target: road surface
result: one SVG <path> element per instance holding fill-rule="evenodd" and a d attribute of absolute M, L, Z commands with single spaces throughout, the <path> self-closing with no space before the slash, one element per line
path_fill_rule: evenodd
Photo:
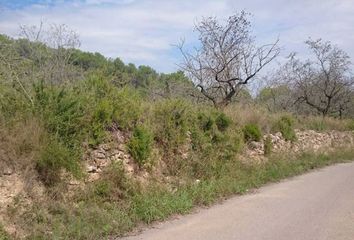
<path fill-rule="evenodd" d="M 203 209 L 194 214 L 179 217 L 179 219 L 157 224 L 152 228 L 144 231 L 139 235 L 122 239 L 130 240 L 232 240 L 354 240 L 354 163 L 346 163 L 325 168 L 279 183 L 266 186 L 251 194 L 235 197 L 208 209 Z"/>

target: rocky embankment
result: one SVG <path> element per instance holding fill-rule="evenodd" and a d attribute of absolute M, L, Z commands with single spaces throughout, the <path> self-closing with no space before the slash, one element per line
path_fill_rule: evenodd
<path fill-rule="evenodd" d="M 272 144 L 272 152 L 277 153 L 285 152 L 290 153 L 297 153 L 305 151 L 326 152 L 336 148 L 354 146 L 354 132 L 340 132 L 336 131 L 318 132 L 310 130 L 302 131 L 296 130 L 297 141 L 291 142 L 284 139 L 281 133 L 270 134 L 265 136 L 261 142 L 251 142 L 242 154 L 242 159 L 251 162 L 267 161 L 264 155 L 264 143 L 266 138 L 270 137 Z M 118 131 L 113 134 L 112 142 L 103 144 L 94 149 L 88 149 L 84 157 L 83 165 L 86 172 L 86 178 L 82 181 L 78 181 L 67 178 L 67 182 L 70 189 L 77 187 L 78 185 L 82 186 L 86 183 L 98 180 L 103 175 L 103 170 L 113 162 L 121 162 L 127 174 L 139 180 L 144 181 L 148 179 L 149 173 L 143 169 L 139 168 L 126 149 L 126 144 L 128 137 Z M 29 183 L 27 179 L 18 172 L 6 168 L 0 170 L 0 222 L 4 222 L 4 217 L 9 206 L 13 206 L 14 202 L 19 200 L 30 203 L 33 195 L 37 196 L 43 194 L 44 188 L 38 181 L 31 181 L 30 194 L 28 190 Z M 7 230 L 12 231 L 10 226 L 6 225 Z"/>
<path fill-rule="evenodd" d="M 264 156 L 264 143 L 267 137 L 270 137 L 272 144 L 272 153 L 278 153 L 284 152 L 299 153 L 309 151 L 319 152 L 320 151 L 325 152 L 341 147 L 345 147 L 354 146 L 354 133 L 350 131 L 343 132 L 335 131 L 322 132 L 318 132 L 311 130 L 302 131 L 298 130 L 295 130 L 297 140 L 293 142 L 285 140 L 280 132 L 273 134 L 265 135 L 262 142 L 251 142 L 245 152 L 245 156 L 247 159 L 254 160 L 266 159 Z"/>

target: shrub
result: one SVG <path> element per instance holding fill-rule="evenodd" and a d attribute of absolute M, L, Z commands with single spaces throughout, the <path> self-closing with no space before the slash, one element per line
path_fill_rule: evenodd
<path fill-rule="evenodd" d="M 35 104 L 34 108 L 35 114 L 37 114 L 41 117 L 46 129 L 49 133 L 54 135 L 62 141 L 65 142 L 72 147 L 77 144 L 81 144 L 81 138 L 84 132 L 83 123 L 83 118 L 85 113 L 81 103 L 81 99 L 79 95 L 72 90 L 53 86 L 52 87 L 44 86 L 43 81 L 35 86 Z"/>
<path fill-rule="evenodd" d="M 231 119 L 223 113 L 219 113 L 215 120 L 215 123 L 218 129 L 219 130 L 223 132 L 224 131 L 229 127 L 231 123 Z"/>
<path fill-rule="evenodd" d="M 90 124 L 91 128 L 89 129 L 90 135 L 90 144 L 92 145 L 96 145 L 103 141 L 106 135 L 105 130 L 106 127 L 111 125 L 112 123 L 113 107 L 111 103 L 111 102 L 106 99 L 103 99 L 96 105 L 93 111 L 93 116 Z"/>
<path fill-rule="evenodd" d="M 94 111 L 94 115 L 93 117 L 95 121 L 100 123 L 104 125 L 109 124 L 110 124 L 112 120 L 113 110 L 113 106 L 108 99 L 102 99 L 97 105 Z"/>
<path fill-rule="evenodd" d="M 124 130 L 130 130 L 134 128 L 138 122 L 141 117 L 142 111 L 143 111 L 141 98 L 137 91 L 135 91 L 129 88 L 124 88 L 116 92 L 112 98 L 112 103 L 114 107 L 113 117 L 113 121 L 117 123 L 118 127 Z"/>
<path fill-rule="evenodd" d="M 221 156 L 225 159 L 229 159 L 233 157 L 234 155 L 240 151 L 243 145 L 244 141 L 243 142 L 244 137 L 242 132 L 240 130 L 236 129 L 233 129 L 229 131 L 231 132 L 226 133 L 224 138 L 220 145 L 220 148 L 216 151 L 220 151 Z"/>
<path fill-rule="evenodd" d="M 262 136 L 261 130 L 260 129 L 258 125 L 254 124 L 248 124 L 243 127 L 244 140 L 247 142 L 254 141 L 260 141 Z"/>
<path fill-rule="evenodd" d="M 285 140 L 290 141 L 296 141 L 296 134 L 294 130 L 294 122 L 295 122 L 293 118 L 289 116 L 282 116 L 278 122 L 276 123 L 275 128 L 276 130 L 281 132 Z"/>
<path fill-rule="evenodd" d="M 156 122 L 156 138 L 160 144 L 164 146 L 166 152 L 172 152 L 177 149 L 186 142 L 187 132 L 190 128 L 191 110 L 191 106 L 187 103 L 181 100 L 166 100 L 162 101 L 155 105 L 154 116 L 154 122 Z"/>
<path fill-rule="evenodd" d="M 144 164 L 149 157 L 151 153 L 152 148 L 153 138 L 152 134 L 147 128 L 142 126 L 139 126 L 134 129 L 133 134 L 128 144 L 128 148 L 130 153 L 140 166 L 144 165 Z"/>
<path fill-rule="evenodd" d="M 198 124 L 197 127 L 204 131 L 205 132 L 212 130 L 212 129 L 214 125 L 214 119 L 208 114 L 204 112 L 199 112 L 196 119 Z"/>
<path fill-rule="evenodd" d="M 126 198 L 133 195 L 134 193 L 139 192 L 139 185 L 126 176 L 123 166 L 121 162 L 116 162 L 112 164 L 111 164 L 107 170 L 106 171 L 102 180 L 108 182 L 110 186 L 110 198 L 113 200 L 118 200 Z"/>
<path fill-rule="evenodd" d="M 264 142 L 264 154 L 265 156 L 269 156 L 271 154 L 273 147 L 272 139 L 271 139 L 270 135 L 267 135 L 267 136 Z"/>
<path fill-rule="evenodd" d="M 110 196 L 111 188 L 110 184 L 108 182 L 104 181 L 97 181 L 99 182 L 95 183 L 94 190 L 94 194 L 99 197 L 102 198 L 106 198 Z"/>
<path fill-rule="evenodd" d="M 60 180 L 61 170 L 64 169 L 69 172 L 73 174 L 75 177 L 79 177 L 81 173 L 79 165 L 77 161 L 77 155 L 56 139 L 52 139 L 43 148 L 40 153 L 40 157 L 36 164 L 36 168 L 38 172 L 39 176 L 43 183 L 47 186 L 53 186 L 57 184 Z"/>

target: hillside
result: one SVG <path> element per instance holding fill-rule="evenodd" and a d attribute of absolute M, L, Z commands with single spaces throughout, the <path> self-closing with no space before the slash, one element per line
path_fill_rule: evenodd
<path fill-rule="evenodd" d="M 194 207 L 209 205 L 234 194 L 242 194 L 253 188 L 330 164 L 354 159 L 354 124 L 352 103 L 348 99 L 354 95 L 352 87 L 345 88 L 345 101 L 336 96 L 323 109 L 321 96 L 314 102 L 309 98 L 289 105 L 282 105 L 300 95 L 292 85 L 268 85 L 253 97 L 246 88 L 247 81 L 241 80 L 226 91 L 226 96 L 213 90 L 225 87 L 224 81 L 207 89 L 185 70 L 167 74 L 159 73 L 150 67 L 124 63 L 119 59 L 108 59 L 98 53 L 91 53 L 67 46 L 56 46 L 30 39 L 14 39 L 0 34 L 0 239 L 103 239 L 114 236 L 120 236 L 143 225 L 166 219 L 175 214 L 189 213 Z"/>

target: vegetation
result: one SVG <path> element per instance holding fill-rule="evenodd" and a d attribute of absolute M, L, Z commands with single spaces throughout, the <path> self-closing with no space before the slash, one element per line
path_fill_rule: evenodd
<path fill-rule="evenodd" d="M 285 139 L 289 141 L 296 141 L 296 135 L 294 130 L 294 126 L 295 120 L 290 116 L 282 116 L 276 124 L 275 123 L 274 129 L 280 131 Z"/>
<path fill-rule="evenodd" d="M 273 146 L 272 140 L 270 136 L 271 135 L 267 135 L 266 139 L 265 137 L 264 146 L 264 154 L 265 156 L 269 156 L 272 152 Z"/>
<path fill-rule="evenodd" d="M 5 231 L 1 225 L 0 226 L 0 240 L 9 240 L 10 239 L 8 235 Z"/>
<path fill-rule="evenodd" d="M 281 132 L 286 140 L 296 141 L 295 128 L 321 130 L 353 130 L 353 118 L 349 110 L 350 102 L 339 100 L 331 103 L 325 113 L 316 108 L 291 104 L 294 96 L 289 83 L 270 84 L 254 98 L 244 86 L 250 81 L 255 81 L 255 75 L 279 54 L 277 43 L 257 48 L 249 32 L 250 26 L 246 13 L 242 12 L 229 18 L 225 27 L 213 18 L 205 20 L 196 28 L 201 35 L 202 47 L 194 58 L 192 54 L 186 53 L 184 69 L 188 77 L 181 71 L 163 75 L 148 66 L 136 66 L 132 63 L 126 64 L 119 59 L 108 59 L 98 53 L 83 52 L 77 49 L 79 42 L 76 34 L 64 25 L 53 25 L 51 29 L 21 27 L 24 38 L 14 39 L 0 34 L 0 168 L 10 167 L 30 181 L 40 180 L 45 187 L 44 195 L 38 199 L 34 198 L 31 207 L 21 208 L 21 201 L 16 201 L 7 211 L 8 217 L 31 239 L 97 239 L 122 234 L 141 224 L 165 219 L 173 214 L 189 212 L 194 206 L 207 205 L 232 194 L 241 194 L 251 188 L 333 163 L 347 160 L 354 157 L 353 149 L 342 149 L 324 154 L 307 153 L 285 157 L 272 154 L 272 143 L 269 135 L 264 141 L 264 153 L 269 160 L 257 165 L 240 161 L 239 156 L 246 142 L 263 140 L 263 133 Z M 82 159 L 87 150 L 106 142 L 115 141 L 117 132 L 127 138 L 126 149 L 142 171 L 150 173 L 152 178 L 143 183 L 127 175 L 121 163 L 113 163 L 104 169 L 99 180 L 85 184 L 84 188 L 71 191 L 66 179 L 82 179 L 86 177 Z M 49 35 L 63 40 L 55 43 L 45 42 Z M 206 43 L 221 43 L 219 36 L 228 39 L 216 48 Z M 0 227 L 0 240 L 9 238 Z M 238 41 L 232 37 L 234 33 L 241 33 L 242 39 Z M 348 84 L 345 90 L 345 94 L 354 94 Z M 312 47 L 316 49 L 322 45 L 317 41 Z M 347 77 L 349 73 L 345 71 L 341 76 Z M 200 77 L 197 70 L 205 71 Z M 232 51 L 225 55 L 225 48 Z M 327 80 L 334 81 L 332 74 Z M 319 79 L 323 75 L 316 71 Z"/>
<path fill-rule="evenodd" d="M 128 148 L 130 153 L 134 159 L 138 162 L 139 166 L 143 166 L 146 160 L 150 157 L 152 148 L 152 143 L 153 139 L 152 135 L 149 131 L 149 130 L 141 126 L 138 126 L 138 127 L 134 129 L 132 138 L 130 140 L 128 144 Z"/>
<path fill-rule="evenodd" d="M 183 41 L 179 47 L 184 59 L 182 66 L 183 70 L 187 72 L 189 76 L 195 83 L 204 97 L 213 103 L 215 107 L 222 108 L 230 104 L 233 98 L 242 92 L 243 86 L 254 80 L 255 76 L 267 65 L 279 55 L 280 49 L 278 46 L 278 40 L 273 43 L 261 46 L 256 46 L 254 36 L 251 36 L 250 30 L 251 24 L 248 18 L 250 14 L 243 11 L 230 16 L 224 24 L 216 18 L 211 17 L 205 18 L 195 26 L 195 31 L 199 34 L 200 47 L 194 48 L 194 52 L 184 50 Z"/>
<path fill-rule="evenodd" d="M 266 163 L 259 165 L 242 164 L 238 161 L 224 161 L 220 163 L 224 166 L 217 177 L 201 180 L 198 184 L 191 182 L 178 187 L 175 192 L 157 183 L 151 182 L 148 187 L 140 188 L 134 182 L 128 183 L 119 170 L 115 170 L 102 180 L 84 192 L 77 193 L 78 197 L 74 202 L 64 203 L 52 200 L 34 206 L 26 212 L 26 216 L 30 216 L 28 220 L 31 224 L 29 239 L 100 239 L 123 234 L 142 223 L 148 224 L 154 221 L 164 220 L 174 214 L 182 214 L 190 212 L 194 206 L 207 206 L 233 194 L 244 194 L 250 189 L 259 187 L 266 183 L 274 182 L 317 168 L 340 162 L 344 162 L 354 157 L 353 149 L 338 149 L 337 151 L 329 154 L 302 153 L 301 155 L 285 156 L 273 155 Z"/>
<path fill-rule="evenodd" d="M 261 130 L 259 129 L 258 125 L 254 124 L 248 124 L 244 126 L 243 130 L 244 138 L 246 142 L 254 141 L 258 141 L 259 142 L 261 140 L 262 136 Z"/>

